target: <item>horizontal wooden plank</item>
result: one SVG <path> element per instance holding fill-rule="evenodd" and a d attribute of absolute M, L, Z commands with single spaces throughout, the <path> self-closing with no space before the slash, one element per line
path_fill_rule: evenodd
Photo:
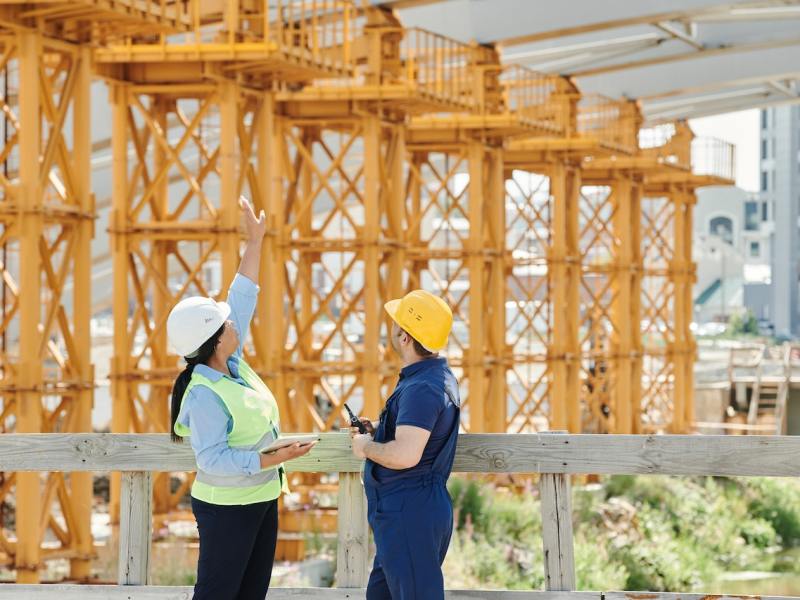
<path fill-rule="evenodd" d="M 651 435 L 465 434 L 459 437 L 454 471 L 491 473 L 648 474 L 742 476 L 800 476 L 800 436 Z M 1 434 L 0 439 L 0 471 L 189 471 L 196 469 L 190 444 L 175 445 L 163 434 Z M 322 433 L 322 441 L 309 455 L 288 464 L 289 470 L 308 472 L 358 472 L 363 464 L 352 456 L 348 434 Z"/>
<path fill-rule="evenodd" d="M 192 600 L 192 587 L 79 585 L 59 584 L 35 585 L 0 584 L 0 600 Z M 600 592 L 495 591 L 470 590 L 468 591 L 447 591 L 445 596 L 448 600 L 601 600 Z M 363 599 L 366 591 L 361 589 L 305 588 L 274 588 L 269 591 L 268 600 L 285 600 L 312 599 L 330 600 Z"/>
<path fill-rule="evenodd" d="M 629 592 L 604 592 L 603 595 L 604 600 L 713 600 L 743 600 L 751 598 L 754 600 L 786 600 L 795 597 L 783 596 L 733 595 L 715 594 L 671 592 Z"/>
<path fill-rule="evenodd" d="M 192 600 L 192 587 L 89 585 L 55 584 L 35 585 L 0 584 L 0 600 Z M 479 590 L 448 590 L 445 595 L 447 600 L 708 600 L 709 595 L 700 593 L 661 592 L 582 592 Z M 311 598 L 325 600 L 364 599 L 365 589 L 306 588 L 272 588 L 267 596 L 268 600 L 294 600 Z M 750 598 L 757 600 L 782 600 L 793 597 L 713 595 L 713 600 L 743 600 Z"/>

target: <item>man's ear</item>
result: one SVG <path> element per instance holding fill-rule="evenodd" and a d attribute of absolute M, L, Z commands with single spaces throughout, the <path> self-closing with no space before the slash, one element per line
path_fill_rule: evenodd
<path fill-rule="evenodd" d="M 400 331 L 400 335 L 399 337 L 402 344 L 408 344 L 410 340 L 410 335 L 406 332 L 402 330 Z"/>

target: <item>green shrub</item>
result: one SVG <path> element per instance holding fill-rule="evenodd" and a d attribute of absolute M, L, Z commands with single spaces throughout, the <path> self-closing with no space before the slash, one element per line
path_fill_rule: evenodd
<path fill-rule="evenodd" d="M 753 516 L 760 518 L 770 523 L 784 546 L 795 547 L 800 545 L 800 482 L 794 479 L 783 479 L 751 478 L 746 480 L 739 480 L 744 489 L 745 497 L 748 503 L 748 507 Z"/>

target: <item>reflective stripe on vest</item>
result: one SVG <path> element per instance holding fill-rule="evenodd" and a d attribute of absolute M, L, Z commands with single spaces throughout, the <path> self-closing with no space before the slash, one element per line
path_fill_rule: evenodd
<path fill-rule="evenodd" d="M 209 388 L 221 399 L 233 421 L 233 425 L 227 437 L 229 447 L 240 450 L 256 451 L 267 446 L 280 436 L 280 431 L 277 404 L 270 390 L 244 360 L 237 358 L 238 374 L 250 387 L 243 386 L 224 376 L 214 382 L 204 376 L 194 372 L 183 396 L 182 403 L 195 385 L 202 385 Z M 263 470 L 253 475 L 216 475 L 198 469 L 196 481 L 210 486 L 224 488 L 247 488 L 267 484 L 278 479 L 280 475 L 278 467 Z M 175 433 L 184 437 L 190 435 L 190 429 L 176 421 Z"/>
<path fill-rule="evenodd" d="M 245 487 L 265 484 L 279 478 L 279 472 L 277 468 L 263 470 L 253 475 L 218 475 L 209 473 L 198 468 L 196 475 L 196 480 L 209 485 L 220 487 Z M 268 446 L 278 438 L 277 430 L 274 429 L 267 433 L 255 444 L 236 448 L 242 450 L 257 451 Z"/>

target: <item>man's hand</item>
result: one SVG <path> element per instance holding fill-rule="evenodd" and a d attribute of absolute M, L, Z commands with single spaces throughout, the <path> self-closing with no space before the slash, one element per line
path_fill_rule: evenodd
<path fill-rule="evenodd" d="M 363 417 L 359 419 L 366 429 L 368 434 L 374 436 L 375 432 L 375 428 L 373 422 L 366 418 Z"/>
<path fill-rule="evenodd" d="M 239 205 L 243 212 L 243 219 L 246 232 L 249 240 L 256 241 L 261 241 L 266 233 L 266 217 L 263 210 L 260 211 L 258 218 L 256 218 L 251 202 L 243 196 L 239 197 Z"/>
<path fill-rule="evenodd" d="M 353 453 L 357 458 L 366 459 L 365 449 L 367 444 L 372 440 L 372 436 L 368 434 L 356 434 L 352 436 L 352 447 Z"/>

